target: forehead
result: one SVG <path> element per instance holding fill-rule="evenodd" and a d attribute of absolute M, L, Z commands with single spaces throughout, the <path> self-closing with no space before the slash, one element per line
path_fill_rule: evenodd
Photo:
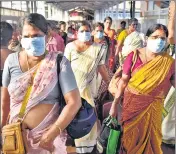
<path fill-rule="evenodd" d="M 80 26 L 79 31 L 85 30 L 89 30 L 90 32 L 90 29 L 88 25 L 82 25 L 84 26 Z"/>
<path fill-rule="evenodd" d="M 102 30 L 104 29 L 100 26 L 98 26 L 94 29 L 97 30 Z"/>
<path fill-rule="evenodd" d="M 133 21 L 131 24 L 131 25 L 136 24 L 139 22 L 137 21 Z"/>
<path fill-rule="evenodd" d="M 166 36 L 166 35 L 163 29 L 158 29 L 152 33 L 151 36 Z"/>
<path fill-rule="evenodd" d="M 41 34 L 42 35 L 43 34 L 44 36 L 44 33 L 40 30 L 37 28 L 33 26 L 28 24 L 24 24 L 22 31 L 23 36 L 24 35 L 28 35 Z"/>
<path fill-rule="evenodd" d="M 111 23 L 111 21 L 107 19 L 105 22 L 107 23 Z"/>

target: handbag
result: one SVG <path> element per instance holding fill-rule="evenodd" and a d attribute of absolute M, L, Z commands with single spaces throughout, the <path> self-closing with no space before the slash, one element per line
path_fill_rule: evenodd
<path fill-rule="evenodd" d="M 121 79 L 123 70 L 122 71 L 122 66 L 120 66 L 116 71 L 110 82 L 108 87 L 108 91 L 114 96 L 115 96 L 115 94 L 117 91 L 118 86 L 120 79 Z M 137 50 L 134 50 L 136 51 L 132 51 L 134 52 L 132 61 L 133 63 L 131 69 L 131 73 L 133 69 L 137 59 Z"/>
<path fill-rule="evenodd" d="M 32 88 L 32 83 L 28 88 L 24 97 L 24 99 L 22 103 L 20 111 L 18 115 L 18 121 L 14 123 L 8 124 L 8 121 L 7 123 L 2 129 L 2 148 L 3 154 L 23 154 L 27 153 L 27 145 L 25 137 L 25 133 L 23 131 L 22 125 L 22 121 L 26 108 L 29 98 Z M 35 75 L 37 71 L 34 74 L 32 79 L 34 79 Z"/>
<path fill-rule="evenodd" d="M 103 154 L 115 154 L 117 153 L 119 148 L 120 148 L 120 143 L 121 131 L 121 127 L 118 123 L 116 119 L 111 117 L 112 116 L 108 116 L 103 122 L 101 129 L 100 134 L 97 139 L 97 143 L 96 145 L 98 153 Z"/>
<path fill-rule="evenodd" d="M 95 110 L 85 99 L 81 98 L 82 102 L 82 105 L 80 109 L 74 118 L 71 122 L 67 127 L 66 129 L 68 134 L 71 138 L 76 139 L 80 138 L 88 134 L 91 130 L 95 123 L 97 119 Z M 65 106 L 66 105 L 64 97 L 61 90 L 60 84 L 58 84 L 59 89 L 60 93 L 60 111 L 58 112 L 62 113 L 61 112 Z M 57 59 L 57 72 L 59 77 L 60 69 L 60 64 L 62 60 L 63 55 L 62 54 L 58 54 Z"/>

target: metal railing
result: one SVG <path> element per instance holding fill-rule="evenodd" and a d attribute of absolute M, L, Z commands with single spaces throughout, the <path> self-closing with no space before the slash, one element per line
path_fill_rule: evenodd
<path fill-rule="evenodd" d="M 13 9 L 8 8 L 0 7 L 1 12 L 1 16 L 10 16 L 21 17 L 26 15 L 27 13 L 28 12 L 24 11 Z"/>

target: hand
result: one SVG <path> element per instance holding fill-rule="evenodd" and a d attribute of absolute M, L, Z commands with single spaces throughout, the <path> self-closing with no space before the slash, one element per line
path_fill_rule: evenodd
<path fill-rule="evenodd" d="M 60 130 L 57 129 L 59 128 L 55 128 L 57 127 L 53 124 L 49 129 L 48 127 L 48 130 L 44 133 L 40 139 L 40 145 L 39 145 L 40 147 L 45 149 L 51 152 L 55 151 L 54 150 L 54 146 L 53 143 L 56 137 L 60 134 Z"/>
<path fill-rule="evenodd" d="M 110 110 L 109 115 L 111 115 L 111 117 L 116 118 L 117 118 L 117 114 L 118 110 L 117 106 L 118 104 L 113 102 Z"/>

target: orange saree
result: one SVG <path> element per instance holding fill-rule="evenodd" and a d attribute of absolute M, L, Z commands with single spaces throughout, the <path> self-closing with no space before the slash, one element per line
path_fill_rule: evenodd
<path fill-rule="evenodd" d="M 165 53 L 158 56 L 152 60 L 140 66 L 133 71 L 131 78 L 126 89 L 124 93 L 124 97 L 122 117 L 122 121 L 123 133 L 120 153 L 123 154 L 162 154 L 161 146 L 162 140 L 161 128 L 163 103 L 166 96 L 171 86 L 170 81 L 171 76 L 174 74 L 174 59 Z"/>

